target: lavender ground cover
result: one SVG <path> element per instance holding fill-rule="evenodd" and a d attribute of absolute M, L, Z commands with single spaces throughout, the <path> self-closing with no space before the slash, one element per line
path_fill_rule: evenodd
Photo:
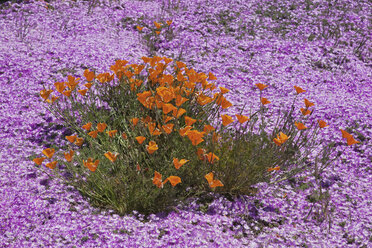
<path fill-rule="evenodd" d="M 85 1 L 52 1 L 49 8 L 41 1 L 1 8 L 0 16 L 0 210 L 0 247 L 246 247 L 370 247 L 372 242 L 371 181 L 371 115 L 372 111 L 370 18 L 371 4 L 367 1 L 276 1 L 195 1 L 120 1 L 105 2 L 92 9 L 92 14 L 88 14 L 89 4 Z M 145 30 L 159 20 L 172 20 L 173 36 L 167 40 L 161 35 L 161 40 L 155 43 L 158 56 L 180 56 L 197 71 L 212 72 L 218 77 L 217 84 L 232 90 L 226 97 L 237 107 L 228 108 L 227 113 L 236 113 L 246 102 L 248 107 L 243 114 L 258 107 L 259 95 L 254 83 L 264 83 L 269 85 L 264 94 L 271 101 L 272 119 L 276 119 L 276 108 L 291 106 L 294 95 L 294 84 L 308 91 L 303 95 L 316 104 L 312 120 L 322 119 L 331 125 L 319 134 L 322 142 L 339 141 L 337 149 L 346 151 L 322 176 L 321 186 L 329 191 L 328 217 L 321 223 L 315 220 L 322 205 L 315 204 L 306 221 L 312 205 L 307 198 L 315 188 L 306 186 L 316 182 L 312 177 L 294 182 L 285 181 L 278 185 L 258 184 L 258 195 L 231 202 L 219 196 L 208 206 L 199 206 L 196 200 L 166 216 L 161 214 L 153 215 L 147 220 L 135 213 L 123 217 L 94 209 L 75 191 L 37 171 L 28 156 L 43 151 L 42 141 L 63 143 L 64 131 L 47 129 L 54 119 L 43 107 L 39 94 L 40 89 L 51 87 L 54 82 L 65 80 L 69 73 L 81 77 L 85 68 L 94 68 L 101 72 L 106 72 L 115 59 L 125 59 L 133 63 L 140 62 L 141 56 L 148 56 L 148 49 L 135 26 L 142 25 Z M 339 129 L 351 128 L 353 136 L 361 143 L 347 148 Z M 303 107 L 303 97 L 298 99 L 298 108 Z"/>

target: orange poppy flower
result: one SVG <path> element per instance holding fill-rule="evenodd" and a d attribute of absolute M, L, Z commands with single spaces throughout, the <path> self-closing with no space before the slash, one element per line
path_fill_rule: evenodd
<path fill-rule="evenodd" d="M 353 136 L 344 130 L 340 129 L 341 133 L 342 131 L 342 136 L 343 138 L 347 138 L 347 139 L 352 137 Z"/>
<path fill-rule="evenodd" d="M 214 100 L 216 100 L 216 104 L 221 105 L 222 101 L 224 97 L 222 94 L 223 93 L 215 93 L 213 99 Z"/>
<path fill-rule="evenodd" d="M 132 78 L 132 77 L 134 74 L 130 71 L 125 71 L 124 73 L 128 79 Z"/>
<path fill-rule="evenodd" d="M 138 136 L 135 138 L 139 144 L 142 144 L 146 138 L 143 136 Z"/>
<path fill-rule="evenodd" d="M 355 144 L 360 143 L 360 142 L 356 140 L 352 137 L 347 139 L 347 143 L 349 146 Z"/>
<path fill-rule="evenodd" d="M 352 135 L 345 131 L 341 129 L 340 130 L 342 133 L 342 137 L 347 139 L 347 143 L 349 146 L 355 144 L 360 143 L 360 142 L 355 140 Z"/>
<path fill-rule="evenodd" d="M 220 105 L 223 109 L 226 109 L 232 106 L 232 103 L 227 100 L 227 99 L 223 97 Z"/>
<path fill-rule="evenodd" d="M 154 67 L 161 59 L 162 61 L 162 58 L 158 56 L 154 56 L 153 58 L 150 58 L 150 63 L 151 67 Z"/>
<path fill-rule="evenodd" d="M 139 75 L 141 72 L 145 67 L 145 65 L 141 65 L 137 66 L 134 70 L 134 74 Z M 141 80 L 137 79 L 135 82 L 136 86 L 138 87 L 144 82 Z"/>
<path fill-rule="evenodd" d="M 66 139 L 72 143 L 75 142 L 75 141 L 77 137 L 76 135 L 72 136 L 65 136 Z"/>
<path fill-rule="evenodd" d="M 213 73 L 211 72 L 209 72 L 208 76 L 208 80 L 217 80 L 217 79 Z"/>
<path fill-rule="evenodd" d="M 205 95 L 202 93 L 200 94 L 199 95 L 197 99 L 197 103 L 202 106 L 203 106 L 213 101 L 214 99 Z"/>
<path fill-rule="evenodd" d="M 258 84 L 255 84 L 259 89 L 261 91 L 267 87 L 269 87 L 267 85 L 260 83 L 256 83 Z"/>
<path fill-rule="evenodd" d="M 93 172 L 97 169 L 99 162 L 99 160 L 96 160 L 93 164 L 93 160 L 92 158 L 88 158 L 88 160 L 86 161 L 83 160 L 83 162 L 84 166 L 88 168 L 89 170 Z"/>
<path fill-rule="evenodd" d="M 182 108 L 177 109 L 179 110 L 174 110 L 173 112 L 173 116 L 177 118 L 181 117 L 185 112 L 186 114 L 186 110 Z"/>
<path fill-rule="evenodd" d="M 263 98 L 263 96 L 261 99 L 261 103 L 264 105 L 271 103 L 270 100 L 269 102 L 267 98 Z"/>
<path fill-rule="evenodd" d="M 309 101 L 309 100 L 305 98 L 304 101 L 306 108 L 308 108 L 315 105 L 314 104 L 314 103 Z"/>
<path fill-rule="evenodd" d="M 33 163 L 34 162 L 38 165 L 40 166 L 42 163 L 46 158 L 44 157 L 40 157 L 42 158 L 37 158 L 33 159 Z"/>
<path fill-rule="evenodd" d="M 173 105 L 170 103 L 164 103 L 162 107 L 164 114 L 167 114 L 172 111 L 177 111 L 177 108 Z"/>
<path fill-rule="evenodd" d="M 329 126 L 329 124 L 328 126 L 326 122 L 322 120 L 318 120 L 319 127 L 322 128 Z"/>
<path fill-rule="evenodd" d="M 106 158 L 108 158 L 111 162 L 115 162 L 115 161 L 117 158 L 118 154 L 114 154 L 108 151 L 109 152 L 107 152 L 104 154 Z"/>
<path fill-rule="evenodd" d="M 108 73 L 101 73 L 96 76 L 96 77 L 102 84 L 109 81 L 109 78 L 110 74 Z"/>
<path fill-rule="evenodd" d="M 82 126 L 82 128 L 88 131 L 91 129 L 92 123 L 90 122 Z"/>
<path fill-rule="evenodd" d="M 171 61 L 172 63 L 173 59 L 165 57 L 163 57 L 163 59 L 166 65 L 168 65 Z"/>
<path fill-rule="evenodd" d="M 157 186 L 159 188 L 163 188 L 162 177 L 162 176 L 159 172 L 155 171 L 154 173 L 153 184 Z"/>
<path fill-rule="evenodd" d="M 185 123 L 187 126 L 191 126 L 198 120 L 189 117 L 187 116 L 183 117 L 185 118 Z"/>
<path fill-rule="evenodd" d="M 304 116 L 309 115 L 313 112 L 307 109 L 302 108 L 300 109 L 301 111 Z"/>
<path fill-rule="evenodd" d="M 130 121 L 132 122 L 134 126 L 136 126 L 139 120 L 139 118 L 132 118 Z"/>
<path fill-rule="evenodd" d="M 95 72 L 91 71 L 90 72 L 87 68 L 84 72 L 84 75 L 88 82 L 94 81 L 93 80 L 95 77 Z"/>
<path fill-rule="evenodd" d="M 115 72 L 122 69 L 122 68 L 129 62 L 125 60 L 121 60 L 117 59 L 119 60 L 115 60 L 115 64 L 110 66 L 110 69 Z"/>
<path fill-rule="evenodd" d="M 284 134 L 285 133 L 280 132 L 280 134 L 276 136 L 278 137 L 273 139 L 275 140 L 273 140 L 275 144 L 277 144 L 279 146 L 286 142 L 286 141 L 291 137 Z"/>
<path fill-rule="evenodd" d="M 186 135 L 192 128 L 191 126 L 187 126 L 184 128 L 180 128 L 179 133 L 182 137 Z"/>
<path fill-rule="evenodd" d="M 60 93 L 64 92 L 63 91 L 67 86 L 66 87 L 65 82 L 58 82 L 54 83 L 55 86 L 57 91 Z"/>
<path fill-rule="evenodd" d="M 300 130 L 303 130 L 307 128 L 306 125 L 305 127 L 303 123 L 299 123 L 295 122 L 295 126 Z"/>
<path fill-rule="evenodd" d="M 187 80 L 184 75 L 183 75 L 181 71 L 180 70 L 177 74 L 177 81 L 181 82 L 185 82 Z M 175 70 L 177 70 L 177 67 L 175 67 Z"/>
<path fill-rule="evenodd" d="M 89 89 L 84 89 L 82 90 L 78 90 L 79 93 L 83 96 L 85 96 L 88 90 Z"/>
<path fill-rule="evenodd" d="M 54 155 L 55 151 L 55 149 L 51 148 L 46 148 L 48 149 L 44 149 L 42 152 L 46 157 L 50 159 Z"/>
<path fill-rule="evenodd" d="M 213 172 L 211 172 L 207 174 L 206 173 L 205 177 L 207 180 L 210 187 L 213 188 L 220 186 L 220 187 L 224 186 L 221 181 L 214 179 L 213 179 L 214 177 Z"/>
<path fill-rule="evenodd" d="M 232 117 L 225 114 L 226 115 L 222 115 L 222 122 L 223 126 L 226 126 L 233 122 L 233 121 Z"/>
<path fill-rule="evenodd" d="M 156 31 L 154 32 L 158 35 L 160 35 L 161 32 L 160 31 Z"/>
<path fill-rule="evenodd" d="M 106 132 L 111 138 L 114 137 L 117 132 L 117 130 L 112 130 L 110 131 L 106 131 Z"/>
<path fill-rule="evenodd" d="M 162 25 L 160 24 L 162 23 L 158 23 L 154 21 L 154 25 L 155 25 L 157 29 L 160 29 Z"/>
<path fill-rule="evenodd" d="M 186 67 L 186 64 L 182 62 L 178 61 L 176 61 L 176 64 L 179 69 Z"/>
<path fill-rule="evenodd" d="M 115 64 L 110 66 L 110 71 L 111 69 L 114 73 L 118 74 L 118 72 L 122 73 L 121 68 L 122 70 L 122 67 L 119 62 L 120 61 L 115 61 Z"/>
<path fill-rule="evenodd" d="M 144 62 L 145 63 L 149 63 L 150 62 L 150 58 L 148 57 L 143 57 L 145 56 L 141 57 L 141 58 Z"/>
<path fill-rule="evenodd" d="M 203 90 L 210 89 L 210 91 L 211 91 L 216 88 L 215 85 L 216 84 L 210 83 L 209 83 L 205 80 L 204 80 L 201 82 Z M 221 93 L 222 95 L 222 92 Z"/>
<path fill-rule="evenodd" d="M 142 31 L 142 29 L 145 27 L 136 26 L 137 30 Z"/>
<path fill-rule="evenodd" d="M 170 134 L 173 130 L 174 124 L 173 124 L 169 123 L 171 124 L 162 125 L 162 129 L 168 134 Z"/>
<path fill-rule="evenodd" d="M 161 135 L 161 130 L 158 128 L 155 129 L 151 132 L 149 133 L 154 136 Z"/>
<path fill-rule="evenodd" d="M 74 143 L 78 146 L 81 146 L 83 144 L 84 140 L 83 138 L 76 138 L 76 142 Z"/>
<path fill-rule="evenodd" d="M 48 99 L 49 95 L 54 91 L 52 90 L 42 90 L 40 91 L 40 95 L 44 100 Z"/>
<path fill-rule="evenodd" d="M 79 82 L 80 78 L 76 78 L 70 75 L 68 75 L 68 82 L 66 83 L 67 85 L 70 89 L 70 90 L 74 90 L 75 88 L 79 83 L 78 80 Z"/>
<path fill-rule="evenodd" d="M 194 146 L 198 145 L 199 144 L 205 140 L 203 139 L 202 138 L 205 133 L 204 132 L 200 132 L 196 130 L 191 130 L 186 133 L 186 134 L 191 141 Z"/>
<path fill-rule="evenodd" d="M 98 132 L 98 130 L 94 130 L 96 131 L 92 131 L 87 134 L 93 138 L 97 138 Z"/>
<path fill-rule="evenodd" d="M 161 98 L 161 99 L 164 103 L 168 103 L 169 102 L 176 97 L 175 93 L 173 88 L 161 87 L 157 87 L 159 88 L 156 88 L 157 93 Z"/>
<path fill-rule="evenodd" d="M 67 91 L 62 92 L 62 94 L 68 97 L 70 97 L 72 92 L 72 90 L 65 90 Z"/>
<path fill-rule="evenodd" d="M 294 87 L 297 93 L 298 94 L 306 92 L 307 91 L 302 89 L 302 88 L 295 86 Z"/>
<path fill-rule="evenodd" d="M 207 159 L 209 163 L 213 163 L 215 159 L 218 160 L 220 160 L 218 159 L 220 158 L 213 153 L 211 152 L 207 154 Z"/>
<path fill-rule="evenodd" d="M 45 166 L 51 169 L 55 169 L 56 165 L 57 165 L 57 161 L 52 161 L 54 162 L 47 163 Z"/>
<path fill-rule="evenodd" d="M 240 124 L 241 123 L 242 124 L 249 120 L 250 119 L 246 116 L 236 114 L 236 116 Z"/>
<path fill-rule="evenodd" d="M 179 183 L 181 183 L 181 178 L 177 176 L 170 176 L 162 183 L 164 184 L 168 181 L 170 182 L 173 187 L 177 185 Z"/>
<path fill-rule="evenodd" d="M 97 127 L 98 132 L 102 132 L 106 129 L 107 125 L 106 123 L 99 123 L 98 122 Z"/>
<path fill-rule="evenodd" d="M 175 167 L 177 170 L 183 165 L 189 161 L 190 160 L 182 159 L 179 161 L 178 158 L 173 158 L 173 163 Z"/>
<path fill-rule="evenodd" d="M 169 27 L 172 23 L 172 20 L 169 20 L 165 22 L 168 24 Z"/>
<path fill-rule="evenodd" d="M 74 152 L 75 151 L 71 150 L 67 153 L 64 153 L 65 158 L 67 162 L 71 162 L 72 160 L 73 154 L 74 156 Z"/>
<path fill-rule="evenodd" d="M 150 140 L 149 145 L 146 145 L 146 148 L 149 154 L 153 154 L 157 149 L 158 151 L 158 145 L 155 143 L 157 142 L 151 141 Z"/>
<path fill-rule="evenodd" d="M 158 132 L 160 132 L 157 128 L 155 131 L 156 125 L 156 123 L 152 122 L 150 122 L 146 125 L 148 125 L 148 128 L 151 135 L 157 135 L 161 134 Z"/>
<path fill-rule="evenodd" d="M 152 93 L 149 91 L 144 91 L 146 92 L 139 93 L 137 94 L 138 98 L 137 96 L 138 101 L 140 101 L 143 105 L 144 106 L 147 108 L 151 109 L 153 105 L 154 99 L 155 101 L 154 97 L 150 97 L 152 96 Z"/>

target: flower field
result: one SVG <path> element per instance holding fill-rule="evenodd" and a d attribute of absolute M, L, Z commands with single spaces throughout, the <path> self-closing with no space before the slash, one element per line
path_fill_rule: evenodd
<path fill-rule="evenodd" d="M 0 247 L 360 247 L 367 248 L 372 246 L 372 176 L 371 171 L 372 157 L 371 136 L 372 130 L 371 1 L 320 0 L 186 0 L 67 0 L 21 1 L 11 0 L 0 5 Z M 248 131 L 239 134 L 232 130 Z"/>

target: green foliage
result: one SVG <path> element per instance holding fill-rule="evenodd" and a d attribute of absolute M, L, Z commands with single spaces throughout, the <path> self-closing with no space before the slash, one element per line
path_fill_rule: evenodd
<path fill-rule="evenodd" d="M 120 214 L 130 213 L 135 210 L 141 213 L 148 214 L 161 211 L 170 211 L 173 205 L 190 197 L 200 195 L 212 190 L 223 194 L 238 195 L 255 193 L 254 185 L 259 182 L 268 181 L 280 170 L 285 174 L 293 176 L 301 171 L 306 160 L 303 156 L 306 150 L 312 148 L 313 142 L 309 142 L 310 131 L 294 129 L 292 111 L 286 112 L 277 121 L 271 134 L 264 131 L 267 124 L 263 116 L 268 110 L 262 103 L 259 110 L 251 115 L 245 126 L 238 124 L 240 129 L 227 128 L 227 123 L 222 122 L 214 131 L 207 134 L 205 127 L 221 119 L 219 106 L 226 100 L 221 93 L 216 93 L 209 103 L 201 105 L 198 92 L 196 87 L 187 95 L 178 90 L 173 91 L 188 100 L 178 107 L 185 108 L 185 114 L 177 117 L 165 113 L 165 108 L 154 104 L 151 108 L 138 99 L 141 93 L 150 92 L 158 101 L 167 95 L 158 94 L 161 87 L 167 91 L 187 84 L 176 79 L 180 70 L 176 69 L 171 86 L 162 87 L 151 75 L 136 75 L 135 79 L 116 72 L 119 79 L 117 83 L 111 82 L 100 82 L 95 85 L 95 91 L 89 91 L 89 97 L 78 96 L 76 90 L 69 100 L 65 97 L 51 105 L 50 111 L 59 116 L 76 135 L 84 138 L 84 143 L 78 150 L 71 162 L 66 163 L 58 158 L 58 163 L 62 164 L 56 174 L 67 171 L 71 177 L 65 178 L 66 182 L 76 188 L 89 199 L 92 205 L 104 209 L 113 209 Z M 101 123 L 107 124 L 106 131 L 114 130 L 118 133 L 112 137 L 102 131 L 96 137 L 81 128 L 88 123 L 94 123 L 92 127 Z M 168 183 L 162 187 L 154 185 L 155 171 L 165 176 L 175 176 L 181 178 L 181 182 L 173 186 Z M 193 145 L 191 138 L 187 139 L 188 133 L 193 130 L 204 130 L 202 143 Z M 167 122 L 164 117 L 169 117 L 175 129 L 169 133 L 154 134 L 155 127 L 160 131 Z M 146 137 L 146 143 L 153 140 L 157 145 L 156 153 L 150 153 L 145 143 L 141 144 L 135 139 L 140 136 Z M 278 136 L 279 129 L 289 135 L 280 145 L 273 143 Z M 99 162 L 96 170 L 88 169 L 88 159 Z M 120 69 L 132 75 L 137 65 L 131 65 Z M 177 169 L 173 158 L 189 160 Z M 118 154 L 114 161 L 108 158 L 107 152 Z M 260 120 L 260 131 L 256 133 L 252 130 Z M 205 177 L 210 172 L 214 173 L 214 179 L 210 180 Z M 137 79 L 143 81 L 137 88 L 133 87 Z M 188 125 L 186 115 L 196 121 Z M 188 69 L 186 74 L 192 79 L 192 70 Z M 98 74 L 95 78 L 101 80 L 104 74 Z M 223 183 L 218 187 L 212 185 L 218 181 Z M 203 74 L 193 74 L 200 76 L 197 82 L 203 79 Z M 149 127 L 150 123 L 156 124 L 151 131 Z M 146 71 L 150 74 L 151 68 L 145 67 Z M 138 123 L 134 124 L 133 118 L 138 118 Z M 199 149 L 204 149 L 203 154 L 198 154 Z M 174 99 L 167 102 L 175 105 Z M 212 160 L 210 155 L 215 155 L 216 159 Z M 116 65 L 122 62 L 117 60 Z M 184 136 L 180 135 L 183 129 Z M 184 129 L 189 125 L 189 130 Z M 296 169 L 291 168 L 295 164 Z M 70 149 L 74 149 L 71 144 Z"/>

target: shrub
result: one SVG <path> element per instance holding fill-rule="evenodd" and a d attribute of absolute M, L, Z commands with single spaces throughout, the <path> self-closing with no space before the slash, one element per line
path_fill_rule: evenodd
<path fill-rule="evenodd" d="M 113 73 L 96 73 L 87 69 L 83 74 L 87 82 L 83 85 L 78 77 L 68 76 L 68 82 L 58 82 L 54 84 L 58 95 L 52 95 L 53 89 L 45 89 L 40 92 L 41 97 L 48 103 L 48 109 L 75 133 L 65 137 L 70 142 L 68 151 L 44 165 L 54 170 L 54 175 L 77 189 L 97 207 L 113 209 L 119 214 L 129 213 L 135 210 L 141 213 L 146 214 L 167 210 L 173 205 L 189 197 L 203 194 L 211 190 L 219 193 L 238 194 L 249 194 L 255 192 L 254 185 L 259 182 L 270 182 L 273 176 L 280 178 L 276 182 L 287 179 L 308 168 L 308 157 L 318 145 L 316 138 L 319 129 L 328 126 L 321 119 L 315 128 L 311 129 L 305 126 L 312 112 L 310 108 L 315 104 L 304 98 L 305 108 L 301 108 L 302 118 L 293 117 L 294 105 L 297 96 L 306 91 L 295 85 L 296 95 L 290 110 L 279 116 L 270 134 L 264 130 L 270 122 L 264 118 L 270 101 L 263 97 L 263 91 L 269 86 L 260 83 L 256 85 L 260 92 L 260 109 L 249 116 L 236 114 L 237 122 L 231 116 L 220 113 L 233 105 L 224 96 L 230 91 L 222 86 L 217 93 L 215 84 L 209 82 L 217 79 L 212 73 L 206 74 L 187 67 L 185 63 L 164 57 L 142 57 L 144 64 L 130 64 L 124 60 L 117 60 L 110 68 Z M 328 158 L 332 146 L 328 146 L 323 153 L 322 166 L 315 165 L 315 176 L 319 175 L 329 164 Z M 45 156 L 32 159 L 39 167 L 45 159 L 51 159 L 56 151 L 52 147 L 42 151 Z M 343 137 L 347 139 L 349 145 L 357 143 L 350 134 L 342 130 Z M 157 30 L 163 26 L 159 23 L 155 23 Z M 259 124 L 259 132 L 254 132 L 254 128 Z"/>

